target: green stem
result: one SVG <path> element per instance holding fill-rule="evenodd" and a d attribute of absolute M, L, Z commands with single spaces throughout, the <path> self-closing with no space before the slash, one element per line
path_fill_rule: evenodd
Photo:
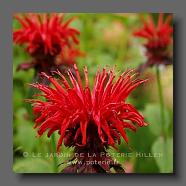
<path fill-rule="evenodd" d="M 53 156 L 53 160 L 54 172 L 57 173 L 58 172 L 58 168 L 57 168 L 58 166 L 58 162 L 56 154 L 56 145 L 55 138 L 55 134 L 52 134 L 51 137 L 52 148 Z"/>
<path fill-rule="evenodd" d="M 165 127 L 165 120 L 164 107 L 163 94 L 161 80 L 159 68 L 157 66 L 156 77 L 157 75 L 157 80 L 158 90 L 160 105 L 161 119 L 162 135 L 165 141 L 166 138 Z"/>
<path fill-rule="evenodd" d="M 167 160 L 166 155 L 167 157 L 167 151 L 166 140 L 166 136 L 165 121 L 165 114 L 164 105 L 163 94 L 161 80 L 159 68 L 157 66 L 157 78 L 158 90 L 160 103 L 161 119 L 162 134 L 164 143 L 163 144 L 164 161 L 166 162 Z M 167 163 L 164 163 L 164 170 L 166 170 L 166 165 Z"/>

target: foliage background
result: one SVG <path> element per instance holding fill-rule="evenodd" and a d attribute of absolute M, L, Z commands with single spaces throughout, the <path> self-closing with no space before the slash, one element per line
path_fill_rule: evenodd
<path fill-rule="evenodd" d="M 128 131 L 129 141 L 128 147 L 123 140 L 119 148 L 120 152 L 127 153 L 133 153 L 132 157 L 115 157 L 124 167 L 127 173 L 165 173 L 173 171 L 173 66 L 162 68 L 161 73 L 164 95 L 166 121 L 165 125 L 168 138 L 166 142 L 162 141 L 161 130 L 161 122 L 155 68 L 147 69 L 142 76 L 149 78 L 149 83 L 144 86 L 140 86 L 132 94 L 127 102 L 133 103 L 136 108 L 144 115 L 149 126 L 138 129 L 136 133 Z M 93 85 L 94 77 L 98 67 L 112 66 L 117 65 L 117 69 L 123 71 L 127 68 L 135 68 L 145 61 L 144 50 L 142 45 L 145 40 L 136 38 L 132 35 L 133 31 L 142 26 L 141 18 L 147 14 L 132 14 L 128 13 L 104 14 L 66 13 L 66 18 L 74 16 L 78 17 L 71 23 L 75 27 L 79 29 L 81 33 L 80 38 L 80 49 L 86 53 L 85 57 L 77 59 L 77 66 L 81 69 L 86 65 L 89 70 L 90 85 Z M 32 112 L 30 104 L 25 103 L 24 99 L 30 98 L 33 92 L 27 84 L 33 82 L 34 70 L 24 71 L 16 71 L 17 66 L 30 58 L 26 53 L 22 47 L 13 45 L 13 116 L 14 120 L 13 127 L 13 155 L 14 153 L 13 169 L 15 172 L 26 173 L 53 173 L 59 171 L 61 167 L 54 167 L 52 156 L 45 156 L 52 151 L 50 140 L 45 136 L 36 139 L 36 132 L 33 128 Z M 13 29 L 20 27 L 17 21 L 13 19 Z M 61 157 L 57 160 L 59 164 L 68 158 Z M 71 153 L 72 149 L 63 148 L 63 152 Z M 161 157 L 152 157 L 159 153 L 164 155 Z M 166 146 L 167 152 L 163 151 L 163 146 Z M 113 148 L 108 151 L 113 153 Z M 154 14 L 155 20 L 158 16 Z M 136 154 L 137 152 L 140 156 Z"/>

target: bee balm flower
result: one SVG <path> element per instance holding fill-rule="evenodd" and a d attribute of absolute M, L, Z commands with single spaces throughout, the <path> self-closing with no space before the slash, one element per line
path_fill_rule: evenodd
<path fill-rule="evenodd" d="M 69 70 L 68 74 L 70 81 L 69 83 L 64 76 L 58 71 L 57 74 L 60 78 L 59 80 L 48 75 L 42 72 L 42 76 L 46 77 L 54 87 L 50 87 L 42 84 L 32 84 L 32 86 L 43 92 L 42 96 L 47 99 L 44 101 L 37 99 L 29 100 L 32 104 L 34 113 L 37 117 L 35 126 L 38 130 L 40 137 L 43 133 L 48 132 L 48 137 L 50 137 L 54 131 L 58 131 L 60 135 L 57 146 L 57 151 L 59 151 L 63 141 L 65 146 L 70 147 L 75 147 L 75 152 L 80 153 L 97 153 L 96 160 L 102 160 L 109 159 L 108 157 L 97 155 L 106 150 L 110 146 L 117 148 L 116 143 L 120 144 L 120 138 L 122 137 L 128 144 L 128 137 L 127 139 L 126 128 L 136 132 L 137 125 L 139 127 L 145 126 L 144 118 L 134 107 L 134 106 L 126 102 L 126 100 L 130 93 L 138 86 L 146 81 L 146 80 L 135 79 L 135 74 L 133 70 L 130 70 L 123 73 L 114 81 L 115 77 L 114 70 L 112 69 L 108 71 L 104 69 L 100 72 L 98 71 L 96 75 L 93 90 L 91 91 L 89 87 L 88 72 L 84 67 L 85 83 L 84 87 L 78 70 L 76 66 L 74 66 L 76 74 L 77 80 Z M 76 165 L 70 166 L 65 170 L 68 172 L 80 171 L 85 172 L 90 172 L 109 171 L 111 167 L 101 164 L 101 165 L 93 167 L 82 165 L 81 169 L 75 166 Z M 89 159 L 86 155 L 82 160 L 84 162 Z M 112 161 L 111 165 L 116 168 Z"/>
<path fill-rule="evenodd" d="M 149 15 L 147 21 L 144 21 L 144 25 L 143 28 L 138 31 L 137 30 L 134 34 L 135 36 L 145 38 L 147 41 L 144 45 L 146 49 L 146 55 L 148 59 L 147 63 L 146 63 L 139 68 L 142 70 L 147 67 L 155 65 L 165 65 L 172 64 L 172 59 L 171 55 L 169 51 L 170 47 L 172 44 L 172 37 L 173 29 L 170 23 L 172 19 L 172 15 L 168 15 L 164 21 L 163 22 L 163 18 L 164 18 L 162 13 L 160 13 L 159 16 L 157 25 L 156 26 L 154 22 L 152 16 Z"/>
<path fill-rule="evenodd" d="M 19 22 L 21 24 L 21 28 L 13 32 L 13 41 L 17 44 L 21 45 L 25 45 L 27 52 L 33 57 L 33 61 L 28 63 L 24 63 L 19 66 L 18 69 L 22 69 L 26 70 L 33 67 L 40 72 L 43 71 L 49 73 L 51 70 L 51 68 L 56 66 L 55 61 L 55 57 L 60 54 L 64 47 L 67 47 L 73 44 L 78 44 L 79 42 L 76 35 L 80 35 L 79 31 L 74 28 L 70 27 L 69 25 L 73 19 L 70 19 L 65 22 L 63 19 L 65 15 L 52 13 L 53 14 L 36 14 L 26 14 L 22 17 L 16 15 L 15 17 Z"/>

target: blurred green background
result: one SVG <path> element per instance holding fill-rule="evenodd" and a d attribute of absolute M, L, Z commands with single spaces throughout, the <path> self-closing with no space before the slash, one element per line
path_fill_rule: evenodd
<path fill-rule="evenodd" d="M 161 131 L 161 124 L 159 100 L 158 95 L 155 68 L 148 69 L 143 73 L 143 77 L 149 78 L 149 83 L 139 87 L 130 95 L 128 102 L 132 103 L 145 117 L 150 126 L 139 128 L 136 133 L 126 131 L 129 138 L 129 145 L 127 146 L 123 140 L 119 148 L 120 152 L 133 154 L 128 157 L 115 157 L 124 167 L 126 172 L 131 173 L 165 173 L 173 171 L 173 92 L 173 72 L 172 65 L 161 70 L 161 78 L 163 86 L 163 91 L 165 106 L 166 133 L 167 137 L 166 143 L 162 140 Z M 91 87 L 93 86 L 93 81 L 98 67 L 112 66 L 117 65 L 117 69 L 123 71 L 127 68 L 137 68 L 140 64 L 145 62 L 143 44 L 145 40 L 136 38 L 132 35 L 133 31 L 139 29 L 142 25 L 141 17 L 147 14 L 132 14 L 128 13 L 104 14 L 66 13 L 65 19 L 75 16 L 78 18 L 73 21 L 71 25 L 79 29 L 81 33 L 79 38 L 81 51 L 85 52 L 87 56 L 77 59 L 77 65 L 81 71 L 85 64 L 89 70 L 89 76 Z M 33 128 L 34 123 L 32 119 L 30 104 L 25 103 L 24 99 L 30 98 L 32 93 L 28 84 L 33 82 L 34 70 L 24 71 L 16 71 L 17 66 L 30 58 L 23 48 L 14 44 L 13 49 L 13 116 L 14 120 L 13 127 L 13 155 L 14 153 L 13 169 L 15 172 L 26 173 L 34 172 L 35 173 L 53 173 L 60 170 L 60 165 L 58 168 L 54 167 L 52 156 L 46 156 L 47 152 L 52 152 L 51 140 L 45 136 L 36 139 L 36 132 Z M 57 158 L 58 165 L 68 159 L 64 157 Z M 20 26 L 15 19 L 13 22 L 13 29 L 17 29 Z M 73 149 L 68 149 L 63 146 L 62 151 L 71 153 Z M 115 151 L 113 149 L 109 149 L 110 153 Z M 162 157 L 154 157 L 159 154 Z M 153 18 L 157 18 L 156 13 Z M 163 151 L 166 146 L 166 152 Z"/>

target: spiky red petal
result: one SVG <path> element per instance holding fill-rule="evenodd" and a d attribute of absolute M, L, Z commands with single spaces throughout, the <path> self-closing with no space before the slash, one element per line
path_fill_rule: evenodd
<path fill-rule="evenodd" d="M 69 19 L 68 21 L 64 22 L 63 17 L 63 15 L 53 13 L 49 15 L 47 14 L 37 14 L 31 13 L 33 14 L 25 14 L 23 17 L 17 16 L 14 17 L 18 20 L 22 27 L 19 29 L 13 32 L 13 41 L 18 44 L 25 44 L 27 48 L 27 51 L 32 55 L 52 55 L 50 56 L 56 55 L 60 53 L 62 48 L 70 43 L 69 42 L 69 41 L 73 41 L 74 43 L 78 44 L 77 34 L 78 35 L 80 35 L 79 31 L 74 28 L 69 27 L 69 25 L 73 19 Z"/>
<path fill-rule="evenodd" d="M 138 31 L 135 32 L 134 35 L 140 37 L 147 39 L 147 43 L 144 45 L 148 48 L 161 48 L 166 47 L 171 44 L 172 40 L 172 35 L 173 29 L 171 25 L 170 24 L 171 18 L 172 20 L 172 15 L 167 16 L 164 22 L 163 21 L 163 15 L 161 12 L 159 15 L 157 27 L 155 24 L 151 15 L 149 15 L 147 21 L 144 21 L 144 25 L 143 28 Z"/>
<path fill-rule="evenodd" d="M 151 15 L 149 15 L 147 21 L 144 21 L 144 25 L 143 28 L 138 31 L 134 33 L 135 36 L 144 38 L 147 40 L 145 44 L 144 45 L 146 49 L 147 62 L 141 65 L 138 70 L 142 71 L 146 68 L 155 65 L 157 66 L 162 64 L 163 65 L 168 65 L 172 64 L 173 59 L 172 54 L 170 50 L 170 46 L 172 45 L 172 38 L 173 28 L 170 23 L 172 18 L 172 15 L 168 15 L 163 22 L 163 14 L 161 13 L 160 12 L 157 25 L 155 24 Z"/>
<path fill-rule="evenodd" d="M 85 79 L 85 87 L 84 87 L 77 68 L 75 65 L 75 69 L 77 80 L 69 70 L 68 75 L 70 80 L 70 84 L 60 72 L 55 72 L 60 76 L 59 80 L 44 73 L 41 74 L 49 80 L 54 87 L 53 88 L 42 84 L 33 84 L 31 85 L 43 92 L 43 97 L 45 97 L 47 101 L 43 101 L 35 99 L 31 100 L 34 112 L 38 117 L 35 125 L 38 129 L 38 134 L 41 135 L 48 130 L 48 137 L 55 131 L 59 131 L 60 136 L 57 147 L 58 151 L 64 139 L 66 145 L 81 146 L 85 146 L 90 142 L 88 140 L 91 134 L 89 128 L 96 128 L 95 136 L 98 136 L 100 143 L 107 146 L 109 145 L 115 147 L 116 142 L 120 143 L 120 134 L 128 144 L 128 139 L 125 130 L 126 129 L 136 130 L 135 123 L 140 127 L 145 126 L 144 118 L 132 105 L 126 102 L 128 95 L 139 85 L 145 82 L 146 80 L 135 79 L 135 72 L 131 70 L 127 71 L 120 75 L 118 79 L 114 81 L 115 78 L 114 69 L 107 70 L 103 68 L 102 72 L 97 72 L 95 79 L 93 91 L 91 93 L 88 83 L 88 72 L 86 68 L 84 69 Z"/>

